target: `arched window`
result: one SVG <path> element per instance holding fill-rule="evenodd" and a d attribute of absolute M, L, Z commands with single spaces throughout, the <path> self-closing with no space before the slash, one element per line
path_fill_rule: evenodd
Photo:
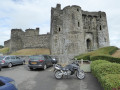
<path fill-rule="evenodd" d="M 87 48 L 90 52 L 91 48 L 92 44 L 91 45 L 91 40 L 89 39 L 86 40 Z"/>
<path fill-rule="evenodd" d="M 78 13 L 79 11 L 79 9 L 77 8 Z"/>

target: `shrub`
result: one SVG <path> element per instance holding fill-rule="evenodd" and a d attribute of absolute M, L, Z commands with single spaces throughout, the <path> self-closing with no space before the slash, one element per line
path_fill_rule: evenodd
<path fill-rule="evenodd" d="M 82 60 L 80 59 L 86 60 L 90 60 L 90 55 L 88 54 L 83 54 L 79 56 L 74 57 L 78 59 L 76 60 Z"/>
<path fill-rule="evenodd" d="M 105 56 L 94 56 L 90 57 L 91 62 L 92 61 L 100 59 L 102 60 L 106 60 L 111 62 L 120 63 L 120 58 L 110 57 L 112 56 L 107 56 L 103 55 Z"/>
<path fill-rule="evenodd" d="M 92 61 L 91 66 L 92 73 L 95 75 L 100 82 L 101 84 L 104 88 L 104 90 L 120 90 L 120 64 L 114 63 L 109 62 L 104 60 L 95 60 L 97 61 Z"/>
<path fill-rule="evenodd" d="M 101 79 L 101 83 L 104 88 L 104 90 L 120 90 L 120 74 L 110 74 L 103 76 Z"/>
<path fill-rule="evenodd" d="M 109 58 L 111 62 L 115 62 L 120 63 L 120 58 L 115 58 L 110 56 L 115 52 L 117 52 L 115 51 L 119 49 L 118 48 L 113 46 L 108 46 L 110 47 L 99 48 L 99 49 L 88 53 L 82 54 L 78 56 L 74 57 L 77 58 L 79 60 L 83 59 L 86 60 L 93 60 L 91 61 L 96 60 L 100 60 L 98 59 L 104 60 L 108 60 L 109 62 Z"/>
<path fill-rule="evenodd" d="M 110 50 L 109 53 L 111 55 L 116 52 L 119 48 L 115 47 L 116 46 L 112 46 L 108 49 Z"/>
<path fill-rule="evenodd" d="M 97 61 L 92 61 L 91 66 L 92 73 L 95 75 L 96 67 L 97 66 L 100 64 L 105 63 L 111 63 L 109 61 L 103 60 L 95 60 Z"/>
<path fill-rule="evenodd" d="M 94 67 L 95 68 L 94 73 L 96 77 L 97 77 L 99 81 L 101 81 L 101 77 L 105 76 L 103 75 L 112 74 L 120 74 L 120 64 L 114 63 L 102 63 Z"/>

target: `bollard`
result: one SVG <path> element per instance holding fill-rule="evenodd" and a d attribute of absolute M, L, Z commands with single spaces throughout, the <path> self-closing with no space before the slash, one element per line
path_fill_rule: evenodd
<path fill-rule="evenodd" d="M 81 59 L 81 65 L 83 65 L 83 59 Z"/>

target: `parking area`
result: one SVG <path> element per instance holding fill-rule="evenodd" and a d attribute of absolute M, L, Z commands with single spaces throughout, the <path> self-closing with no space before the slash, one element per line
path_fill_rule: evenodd
<path fill-rule="evenodd" d="M 100 85 L 100 84 L 94 76 L 90 73 L 85 73 L 86 75 L 85 79 L 81 80 L 79 80 L 74 76 L 72 76 L 68 78 L 64 78 L 60 80 L 56 80 L 54 77 L 53 68 L 51 67 L 45 70 L 45 71 L 41 69 L 39 69 L 31 71 L 29 69 L 27 66 L 28 65 L 18 65 L 20 66 L 15 66 L 11 68 L 3 68 L 1 72 L 0 70 L 0 76 L 4 76 L 12 78 L 16 81 L 18 89 L 19 90 L 74 90 L 72 89 L 79 90 L 103 90 L 103 89 Z"/>

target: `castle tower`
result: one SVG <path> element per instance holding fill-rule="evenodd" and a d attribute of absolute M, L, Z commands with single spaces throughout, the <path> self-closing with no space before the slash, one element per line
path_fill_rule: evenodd
<path fill-rule="evenodd" d="M 69 6 L 65 7 L 62 11 L 60 6 L 59 4 L 55 7 L 57 8 L 52 8 L 51 11 L 51 45 L 52 43 L 51 48 L 51 54 L 54 55 L 63 55 L 70 56 L 72 57 L 81 53 L 84 53 L 85 52 L 84 33 L 83 29 L 82 14 L 81 7 L 77 6 L 71 6 L 71 7 Z"/>
<path fill-rule="evenodd" d="M 16 51 L 22 49 L 23 48 L 23 44 L 21 36 L 22 37 L 24 37 L 24 32 L 20 29 L 13 29 L 11 30 L 11 34 L 10 47 L 10 52 Z"/>
<path fill-rule="evenodd" d="M 107 24 L 106 16 L 104 12 L 89 12 L 81 10 L 81 7 L 73 5 L 74 6 L 68 6 L 62 9 L 60 4 L 57 4 L 56 8 L 52 8 L 51 11 L 51 32 L 50 30 L 51 36 L 51 54 L 54 55 L 64 55 L 68 57 L 73 57 L 80 54 L 90 51 L 95 50 L 101 47 L 109 46 L 109 38 Z"/>
<path fill-rule="evenodd" d="M 98 12 L 99 16 L 98 18 L 99 20 L 98 29 L 97 27 L 98 31 L 98 38 L 99 48 L 105 46 L 109 46 L 109 36 L 108 32 L 107 21 L 105 12 Z"/>

